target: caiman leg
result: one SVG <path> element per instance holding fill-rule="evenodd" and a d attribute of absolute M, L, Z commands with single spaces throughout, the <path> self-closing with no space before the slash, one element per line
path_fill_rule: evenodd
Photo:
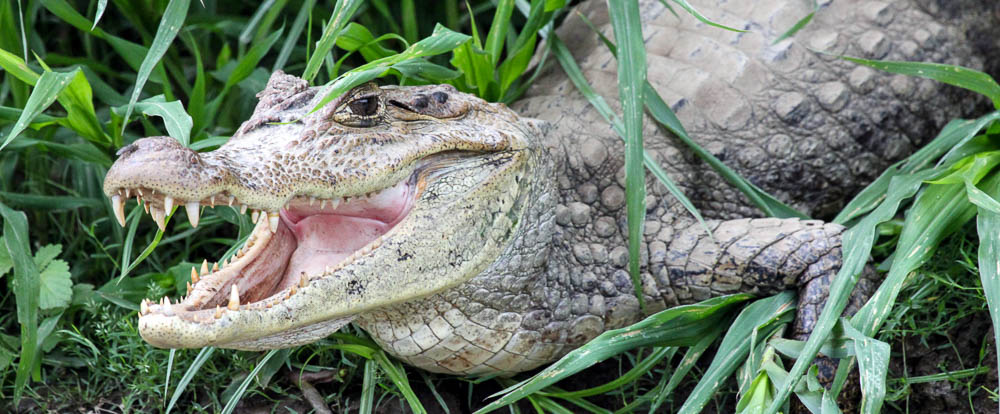
<path fill-rule="evenodd" d="M 541 226 L 553 229 L 554 246 L 545 261 L 528 253 L 531 247 L 516 243 L 512 249 L 525 249 L 506 256 L 517 258 L 496 264 L 466 283 L 430 297 L 360 316 L 358 321 L 384 349 L 411 364 L 431 371 L 458 374 L 513 373 L 539 367 L 578 347 L 608 329 L 618 328 L 642 319 L 632 286 L 621 262 L 601 263 L 600 253 L 587 257 L 564 242 L 574 236 L 565 226 Z M 827 287 L 839 268 L 841 258 L 840 237 L 844 228 L 834 224 L 793 219 L 747 219 L 707 222 L 714 232 L 714 243 L 699 224 L 685 225 L 665 249 L 650 247 L 643 270 L 644 290 L 649 312 L 725 294 L 748 292 L 762 296 L 797 287 L 802 298 L 794 331 L 800 336 L 810 331 L 826 297 Z M 592 243 L 591 251 L 611 250 Z"/>
<path fill-rule="evenodd" d="M 812 220 L 761 218 L 708 222 L 715 240 L 710 239 L 700 224 L 691 224 L 674 239 L 660 269 L 653 267 L 657 288 L 664 296 L 664 302 L 688 303 L 714 296 L 745 292 L 765 296 L 789 289 L 798 289 L 799 299 L 792 337 L 803 339 L 811 332 L 828 296 L 830 286 L 842 263 L 841 237 L 845 229 L 842 225 Z M 849 314 L 860 308 L 872 288 L 873 270 L 867 267 L 847 308 Z"/>

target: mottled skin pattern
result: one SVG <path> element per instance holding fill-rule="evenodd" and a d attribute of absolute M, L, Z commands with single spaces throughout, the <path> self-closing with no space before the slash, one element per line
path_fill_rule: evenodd
<path fill-rule="evenodd" d="M 686 16 L 676 18 L 653 0 L 641 2 L 651 81 L 697 141 L 757 185 L 812 216 L 828 216 L 841 208 L 845 198 L 932 136 L 944 122 L 969 110 L 976 102 L 932 81 L 886 75 L 809 51 L 805 47 L 868 58 L 936 61 L 980 68 L 982 62 L 964 35 L 975 31 L 938 22 L 912 1 L 879 2 L 851 1 L 823 2 L 823 9 L 795 41 L 771 42 L 809 11 L 803 1 L 749 1 L 696 4 L 712 18 L 753 32 L 739 34 L 707 27 Z M 346 294 L 342 274 L 319 278 L 303 306 L 340 306 L 341 300 L 365 305 L 330 317 L 355 319 L 384 349 L 406 362 L 431 371 L 457 374 L 514 373 L 538 367 L 579 346 L 605 330 L 623 326 L 643 318 L 628 277 L 621 142 L 558 69 L 550 69 L 513 108 L 523 116 L 548 121 L 548 131 L 529 138 L 526 180 L 506 186 L 530 197 L 512 200 L 519 215 L 508 224 L 513 231 L 484 266 L 469 266 L 446 287 L 401 295 L 395 277 L 410 282 L 415 276 L 395 270 L 391 251 L 381 248 L 350 264 L 352 275 L 367 274 L 374 287 L 356 297 Z M 765 219 L 735 190 L 647 119 L 646 147 L 710 220 L 715 241 L 651 178 L 641 256 L 643 287 L 650 312 L 727 293 L 750 292 L 762 295 L 799 287 L 801 295 L 795 335 L 807 334 L 840 262 L 840 226 L 816 221 Z M 404 176 L 383 151 L 368 150 L 364 168 L 339 162 L 336 142 L 325 148 L 295 144 L 296 158 L 279 158 L 284 149 L 257 146 L 244 135 L 265 123 L 299 118 L 314 93 L 293 77 L 275 76 L 255 114 L 236 135 L 248 145 L 222 161 L 239 179 L 210 174 L 210 183 L 225 182 L 225 186 L 206 189 L 184 185 L 160 168 L 162 192 L 177 191 L 182 199 L 203 199 L 223 189 L 252 207 L 272 211 L 303 191 L 325 198 L 381 189 Z M 561 30 L 592 84 L 612 103 L 617 102 L 613 58 L 584 24 L 571 14 Z M 258 334 L 275 340 L 254 343 L 254 331 L 222 346 L 256 349 L 289 346 L 323 337 L 332 326 L 315 327 L 311 333 Z M 336 180 L 301 180 L 301 158 L 336 164 L 357 176 L 336 175 Z M 415 226 L 433 233 L 412 233 L 413 238 L 452 237 L 469 232 L 445 215 L 428 211 L 426 220 L 440 220 L 441 226 Z M 496 133 L 488 114 L 507 117 L 505 110 L 489 109 L 472 130 L 442 121 L 440 136 Z M 590 1 L 580 8 L 605 33 L 611 33 L 603 3 Z M 211 342 L 197 336 L 214 328 L 210 323 L 183 325 L 191 339 L 175 346 L 200 346 Z M 296 141 L 307 135 L 296 126 L 269 126 L 268 133 Z M 411 102 L 428 91 L 399 88 L 387 92 Z M 184 150 L 166 147 L 140 151 L 183 159 Z M 137 171 L 128 185 L 149 185 L 149 171 Z M 419 259 L 447 262 L 454 249 Z M 147 339 L 174 334 L 174 330 L 143 332 Z M 392 123 L 387 131 L 404 136 L 408 128 Z M 242 308 L 221 320 L 264 310 Z M 118 178 L 105 190 L 110 195 L 127 181 Z M 475 112 L 487 104 L 462 96 Z M 353 131 L 350 142 L 363 142 L 367 132 Z M 473 209 L 492 205 L 484 195 Z M 392 301 L 371 298 L 381 294 L 394 295 Z M 431 271 L 424 281 L 442 277 Z M 483 217 L 497 217 L 487 207 Z"/>

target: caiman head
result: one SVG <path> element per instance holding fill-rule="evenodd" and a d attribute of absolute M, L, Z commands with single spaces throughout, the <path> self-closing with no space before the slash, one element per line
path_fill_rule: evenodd
<path fill-rule="evenodd" d="M 297 77 L 278 72 L 272 76 L 253 115 L 225 145 L 212 152 L 198 153 L 167 137 L 143 138 L 121 149 L 105 180 L 104 191 L 111 199 L 117 220 L 125 225 L 124 202 L 135 195 L 163 230 L 166 215 L 183 207 L 192 226 L 197 226 L 201 207 L 230 206 L 239 210 L 254 209 L 255 229 L 235 255 L 193 270 L 187 297 L 174 304 L 168 299 L 141 303 L 139 329 L 145 341 L 163 348 L 215 346 L 242 349 L 266 349 L 292 346 L 320 339 L 364 312 L 427 296 L 465 282 L 490 264 L 514 235 L 530 189 L 526 179 L 537 156 L 532 136 L 539 133 L 533 121 L 524 120 L 501 104 L 492 104 L 445 86 L 394 87 L 369 84 L 357 87 L 311 113 L 323 94 Z"/>

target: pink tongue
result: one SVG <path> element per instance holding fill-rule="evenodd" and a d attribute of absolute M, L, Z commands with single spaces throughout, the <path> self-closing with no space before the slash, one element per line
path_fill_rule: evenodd
<path fill-rule="evenodd" d="M 340 262 L 354 252 L 388 231 L 392 225 L 380 221 L 366 218 L 324 214 L 305 217 L 290 227 L 298 240 L 298 247 L 290 259 L 286 272 L 285 283 L 293 283 L 297 280 L 296 276 L 302 273 L 309 275 L 322 273 L 326 266 L 332 266 Z"/>

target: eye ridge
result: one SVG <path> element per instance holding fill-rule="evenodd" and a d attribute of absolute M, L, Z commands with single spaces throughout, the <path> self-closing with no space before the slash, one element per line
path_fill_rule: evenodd
<path fill-rule="evenodd" d="M 354 115 L 361 116 L 372 116 L 376 114 L 378 107 L 378 96 L 365 96 L 351 101 L 348 105 L 349 108 Z"/>

